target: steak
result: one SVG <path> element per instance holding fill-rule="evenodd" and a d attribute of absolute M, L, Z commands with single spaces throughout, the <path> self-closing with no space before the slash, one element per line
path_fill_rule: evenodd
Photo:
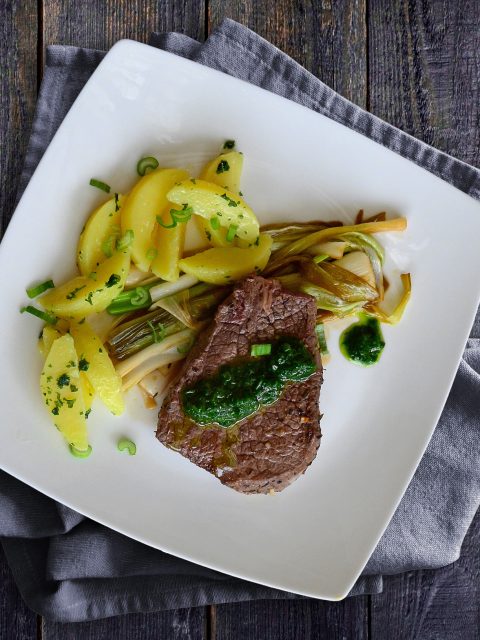
<path fill-rule="evenodd" d="M 189 353 L 177 382 L 173 385 L 160 410 L 156 437 L 166 446 L 177 451 L 195 464 L 218 477 L 223 484 L 243 493 L 265 493 L 281 491 L 303 473 L 315 458 L 321 436 L 320 426 L 319 397 L 323 376 L 315 329 L 316 319 L 316 305 L 314 299 L 307 295 L 293 293 L 282 288 L 278 281 L 255 276 L 245 279 L 218 308 L 214 319 L 208 328 L 201 334 Z M 315 359 L 318 370 L 305 381 L 288 383 L 277 401 L 228 428 L 215 425 L 201 426 L 186 416 L 182 408 L 182 391 L 201 379 L 215 374 L 222 365 L 250 356 L 251 345 L 255 343 L 267 343 L 284 336 L 300 339 Z"/>

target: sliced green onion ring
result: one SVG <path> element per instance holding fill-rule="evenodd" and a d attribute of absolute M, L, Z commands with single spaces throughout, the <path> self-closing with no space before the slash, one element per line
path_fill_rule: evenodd
<path fill-rule="evenodd" d="M 111 189 L 109 185 L 102 181 L 92 178 L 89 183 L 90 185 L 99 189 L 107 193 L 109 193 Z"/>
<path fill-rule="evenodd" d="M 136 446 L 134 442 L 129 439 L 125 438 L 123 438 L 118 441 L 117 445 L 117 449 L 121 452 L 125 451 L 129 452 L 127 453 L 132 456 L 136 454 Z"/>
<path fill-rule="evenodd" d="M 26 312 L 30 314 L 39 318 L 48 324 L 52 324 L 52 325 L 56 324 L 58 319 L 52 314 L 40 310 L 30 305 L 28 305 L 20 310 L 21 314 Z"/>
<path fill-rule="evenodd" d="M 328 348 L 326 340 L 324 327 L 323 323 L 318 323 L 315 328 L 315 332 L 317 336 L 318 344 L 321 355 L 325 356 L 329 354 Z"/>
<path fill-rule="evenodd" d="M 210 219 L 210 225 L 213 230 L 218 230 L 220 226 L 220 222 L 217 216 L 216 215 L 211 218 Z"/>
<path fill-rule="evenodd" d="M 117 242 L 117 249 L 121 251 L 127 249 L 132 243 L 134 239 L 134 231 L 131 229 L 127 229 L 124 234 Z"/>
<path fill-rule="evenodd" d="M 145 157 L 139 160 L 137 164 L 137 172 L 140 176 L 144 176 L 148 173 L 158 168 L 159 164 L 158 160 L 155 157 L 151 156 L 149 157 Z"/>
<path fill-rule="evenodd" d="M 260 356 L 269 355 L 271 352 L 272 346 L 269 342 L 264 344 L 253 344 L 251 347 L 250 355 L 255 357 Z"/>
<path fill-rule="evenodd" d="M 87 449 L 85 450 L 80 450 L 76 448 L 71 444 L 69 446 L 70 453 L 75 457 L 80 458 L 85 458 L 89 457 L 92 452 L 92 448 L 89 444 Z"/>
<path fill-rule="evenodd" d="M 52 288 L 55 286 L 52 280 L 48 280 L 38 285 L 31 287 L 26 290 L 28 297 L 32 299 L 36 297 L 45 291 Z"/>
<path fill-rule="evenodd" d="M 149 301 L 150 295 L 148 289 L 142 286 L 137 286 L 134 291 L 134 295 L 131 296 L 130 301 L 133 306 L 139 306 L 144 304 Z"/>

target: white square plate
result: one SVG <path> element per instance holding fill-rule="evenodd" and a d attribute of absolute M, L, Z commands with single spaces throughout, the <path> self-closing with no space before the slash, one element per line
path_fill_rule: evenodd
<path fill-rule="evenodd" d="M 0 400 L 2 409 L 0 467 L 55 499 L 108 526 L 152 546 L 193 561 L 253 581 L 315 597 L 335 600 L 345 596 L 364 566 L 398 504 L 430 438 L 449 391 L 480 297 L 480 251 L 471 239 L 480 237 L 480 204 L 410 162 L 345 127 L 296 104 L 211 69 L 135 42 L 123 41 L 113 47 L 77 99 L 44 156 L 23 197 L 0 247 L 0 272 L 4 274 L 0 326 Z M 350 364 L 339 355 L 336 333 L 329 336 L 333 358 L 327 368 L 321 400 L 323 440 L 316 459 L 305 475 L 277 496 L 243 496 L 221 485 L 216 479 L 158 443 L 154 437 L 156 414 L 143 409 L 141 399 L 132 392 L 125 416 L 114 418 L 97 405 L 88 423 L 94 453 L 85 461 L 71 457 L 43 407 L 38 385 L 41 361 L 36 349 L 37 320 L 19 314 L 26 286 L 52 276 L 57 282 L 74 274 L 74 253 L 78 235 L 89 211 L 103 199 L 100 191 L 88 187 L 91 176 L 106 180 L 116 191 L 127 192 L 135 179 L 135 165 L 140 156 L 155 155 L 163 166 L 174 165 L 197 169 L 217 152 L 225 138 L 234 138 L 245 155 L 244 194 L 263 222 L 313 218 L 351 220 L 361 207 L 369 214 L 382 210 L 409 218 L 408 232 L 382 237 L 389 259 L 386 272 L 393 283 L 401 271 L 412 272 L 413 296 L 401 325 L 383 329 L 387 345 L 379 364 L 367 370 Z M 134 458 L 119 454 L 115 444 L 122 434 L 136 440 L 138 452 Z"/>

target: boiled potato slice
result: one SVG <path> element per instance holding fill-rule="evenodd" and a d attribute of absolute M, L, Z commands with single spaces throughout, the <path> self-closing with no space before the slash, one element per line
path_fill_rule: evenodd
<path fill-rule="evenodd" d="M 151 172 L 139 180 L 124 202 L 121 215 L 121 224 L 123 233 L 129 229 L 133 230 L 134 236 L 131 248 L 131 257 L 133 261 L 140 270 L 145 272 L 149 270 L 152 259 L 149 253 L 153 246 L 152 237 L 156 224 L 156 216 L 162 213 L 167 208 L 167 193 L 175 184 L 188 178 L 188 173 L 180 169 L 158 169 Z"/>
<path fill-rule="evenodd" d="M 72 323 L 70 329 L 80 361 L 80 369 L 84 371 L 91 385 L 102 401 L 113 414 L 120 415 L 124 410 L 124 402 L 121 390 L 122 383 L 121 378 L 117 373 L 105 347 L 100 339 L 88 324 Z"/>
<path fill-rule="evenodd" d="M 186 273 L 193 275 L 202 281 L 214 284 L 225 284 L 239 279 L 251 273 L 259 273 L 264 269 L 270 257 L 272 242 L 272 238 L 267 234 L 260 234 L 258 244 L 248 248 L 233 247 L 229 248 L 213 248 L 196 254 L 180 261 L 180 269 Z"/>
<path fill-rule="evenodd" d="M 107 257 L 104 252 L 102 246 L 112 238 L 112 253 L 115 248 L 114 244 L 120 233 L 120 222 L 121 218 L 120 209 L 125 199 L 123 195 L 119 194 L 115 194 L 115 196 L 96 209 L 90 216 L 80 236 L 77 251 L 77 261 L 78 267 L 82 275 L 87 276 L 97 268 Z"/>
<path fill-rule="evenodd" d="M 221 227 L 228 229 L 234 227 L 236 237 L 249 243 L 255 243 L 259 234 L 259 222 L 251 209 L 240 196 L 220 186 L 198 179 L 200 180 L 187 180 L 173 187 L 167 195 L 168 199 L 178 205 L 186 204 L 192 208 L 195 214 L 209 220 L 216 215 Z"/>
<path fill-rule="evenodd" d="M 85 406 L 85 415 L 87 419 L 89 414 L 90 413 L 94 395 L 94 390 L 91 384 L 88 379 L 87 375 L 82 371 L 80 371 L 80 386 L 82 390 L 83 397 Z"/>
<path fill-rule="evenodd" d="M 186 229 L 186 223 L 178 223 L 174 228 L 165 228 L 159 225 L 156 232 L 156 241 L 155 246 L 157 253 L 151 264 L 151 270 L 157 276 L 167 281 L 173 282 L 179 279 L 179 261 L 183 253 Z M 166 225 L 172 222 L 170 211 L 173 205 L 169 205 L 162 216 L 162 219 Z M 182 209 L 174 205 L 173 209 Z"/>
<path fill-rule="evenodd" d="M 85 451 L 88 447 L 88 437 L 85 416 L 85 408 L 80 379 L 77 354 L 75 350 L 74 341 L 70 334 L 66 334 L 53 341 L 40 377 L 40 385 L 45 403 L 55 425 L 70 444 L 80 451 Z"/>
<path fill-rule="evenodd" d="M 208 163 L 204 168 L 200 176 L 201 179 L 218 185 L 235 194 L 238 194 L 240 190 L 240 182 L 243 165 L 243 155 L 238 152 L 232 151 L 221 154 Z M 225 227 L 213 228 L 209 220 L 197 216 L 196 219 L 198 221 L 201 231 L 214 246 L 233 246 L 226 239 L 227 230 Z"/>
<path fill-rule="evenodd" d="M 84 317 L 96 312 L 103 311 L 123 289 L 130 265 L 130 257 L 129 250 L 116 252 L 112 257 L 105 260 L 91 277 L 79 276 L 51 290 L 39 299 L 39 303 L 46 309 L 61 317 L 74 318 Z"/>
<path fill-rule="evenodd" d="M 48 354 L 53 343 L 56 339 L 62 336 L 62 332 L 57 329 L 57 328 L 50 325 L 46 325 L 42 331 L 42 340 L 43 342 L 45 355 Z"/>

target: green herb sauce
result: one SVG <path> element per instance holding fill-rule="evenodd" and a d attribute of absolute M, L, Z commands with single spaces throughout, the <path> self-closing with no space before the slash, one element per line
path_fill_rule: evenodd
<path fill-rule="evenodd" d="M 348 360 L 364 366 L 370 366 L 378 362 L 385 346 L 385 342 L 381 330 L 379 321 L 375 318 L 366 314 L 360 314 L 358 322 L 345 329 L 340 337 L 340 349 L 342 353 Z"/>
<path fill-rule="evenodd" d="M 191 387 L 183 390 L 182 395 L 183 409 L 187 415 L 199 425 L 217 424 L 224 428 L 230 427 L 239 421 L 255 413 L 263 406 L 272 404 L 279 399 L 286 385 L 290 382 L 303 381 L 309 378 L 316 370 L 316 364 L 313 357 L 301 341 L 295 338 L 286 337 L 278 340 L 272 344 L 271 353 L 267 356 L 249 358 L 235 363 L 222 366 L 214 376 L 201 379 Z"/>

